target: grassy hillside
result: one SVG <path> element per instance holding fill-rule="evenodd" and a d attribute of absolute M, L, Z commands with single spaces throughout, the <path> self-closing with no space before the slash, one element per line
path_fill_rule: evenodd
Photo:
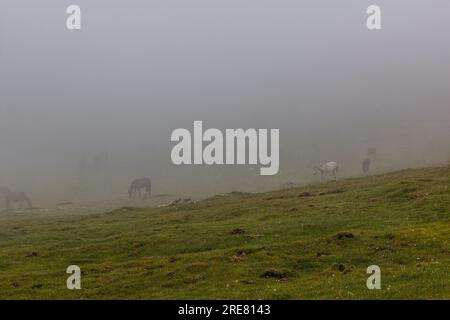
<path fill-rule="evenodd" d="M 196 203 L 161 208 L 143 209 L 124 208 L 103 214 L 55 216 L 29 213 L 0 213 L 0 298 L 54 299 L 105 298 L 172 299 L 176 298 L 311 299 L 319 298 L 338 299 L 450 298 L 450 168 L 431 168 L 404 171 L 364 178 L 350 179 L 260 194 L 233 193 Z M 83 274 L 81 290 L 66 290 L 66 267 L 72 264 L 80 265 Z M 366 267 L 379 264 L 382 274 L 382 290 L 366 289 Z"/>

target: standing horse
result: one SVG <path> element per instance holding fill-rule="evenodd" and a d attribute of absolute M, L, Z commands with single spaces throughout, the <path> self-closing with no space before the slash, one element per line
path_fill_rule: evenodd
<path fill-rule="evenodd" d="M 139 179 L 135 179 L 131 184 L 128 191 L 130 199 L 132 196 L 138 197 L 142 196 L 141 190 L 144 189 L 144 197 L 150 196 L 151 194 L 151 186 L 152 184 L 150 179 L 148 178 L 143 178 Z"/>
<path fill-rule="evenodd" d="M 363 160 L 362 165 L 362 169 L 364 174 L 367 174 L 369 172 L 371 163 L 371 159 L 369 158 L 367 158 Z"/>
<path fill-rule="evenodd" d="M 331 161 L 329 162 L 328 162 L 319 167 L 316 167 L 314 168 L 315 174 L 320 173 L 322 181 L 324 180 L 327 174 L 331 174 L 334 178 L 335 182 L 337 180 L 338 166 L 337 162 Z"/>
<path fill-rule="evenodd" d="M 21 210 L 23 207 L 24 201 L 30 209 L 32 208 L 32 204 L 29 198 L 24 192 L 20 191 L 12 191 L 7 188 L 0 188 L 0 194 L 2 194 L 5 196 L 6 204 L 6 210 L 9 210 L 10 206 L 11 203 L 15 203 L 18 202 Z"/>

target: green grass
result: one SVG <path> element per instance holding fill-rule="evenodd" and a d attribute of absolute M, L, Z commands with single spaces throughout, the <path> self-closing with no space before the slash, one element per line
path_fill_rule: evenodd
<path fill-rule="evenodd" d="M 358 178 L 258 194 L 231 193 L 196 203 L 162 208 L 141 209 L 125 208 L 102 214 L 56 216 L 28 213 L 0 214 L 0 299 L 129 299 L 346 299 L 450 299 L 450 167 L 408 170 L 364 178 Z M 82 290 L 67 290 L 66 285 L 66 267 L 73 264 L 80 265 L 82 273 Z M 373 264 L 381 266 L 382 290 L 367 290 L 366 285 L 366 267 Z M 343 232 L 351 233 L 354 237 L 338 239 L 337 234 Z M 298 196 L 309 191 L 310 196 Z"/>

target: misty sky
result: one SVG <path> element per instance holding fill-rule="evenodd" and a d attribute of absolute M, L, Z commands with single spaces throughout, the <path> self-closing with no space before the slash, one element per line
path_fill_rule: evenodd
<path fill-rule="evenodd" d="M 0 5 L 0 184 L 23 188 L 39 195 L 57 190 L 68 190 L 80 182 L 77 172 L 81 160 L 89 163 L 99 153 L 108 153 L 108 168 L 94 183 L 117 184 L 117 192 L 125 190 L 130 179 L 142 176 L 153 177 L 157 192 L 176 192 L 186 194 L 193 190 L 206 192 L 273 187 L 289 181 L 304 182 L 311 180 L 312 165 L 331 160 L 339 161 L 344 176 L 357 174 L 368 147 L 376 146 L 381 157 L 375 168 L 380 171 L 450 161 L 450 4 L 448 0 L 421 1 L 309 0 L 199 0 L 97 1 L 1 0 Z M 280 174 L 274 177 L 259 177 L 251 167 L 174 167 L 170 161 L 170 133 L 177 128 L 192 128 L 193 120 L 202 120 L 206 128 L 280 128 Z M 68 31 L 65 26 L 66 9 L 69 4 L 78 4 L 82 11 L 82 31 Z M 376 3 L 382 8 L 382 31 L 369 31 L 366 27 L 366 7 Z"/>

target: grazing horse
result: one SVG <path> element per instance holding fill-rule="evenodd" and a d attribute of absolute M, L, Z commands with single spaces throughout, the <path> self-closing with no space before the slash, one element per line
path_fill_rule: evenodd
<path fill-rule="evenodd" d="M 11 203 L 15 203 L 18 202 L 20 207 L 21 210 L 23 207 L 24 201 L 30 209 L 32 208 L 32 204 L 30 200 L 26 194 L 24 192 L 20 191 L 12 191 L 7 188 L 0 188 L 0 194 L 2 194 L 5 196 L 6 204 L 6 210 L 9 210 L 10 206 Z"/>
<path fill-rule="evenodd" d="M 328 162 L 319 167 L 316 167 L 314 168 L 315 174 L 319 173 L 321 174 L 321 178 L 323 181 L 326 175 L 326 174 L 330 174 L 335 177 L 334 178 L 335 182 L 337 180 L 338 166 L 336 162 L 332 161 Z"/>
<path fill-rule="evenodd" d="M 135 197 L 143 195 L 141 193 L 141 189 L 144 189 L 144 197 L 152 195 L 151 194 L 151 186 L 152 184 L 150 179 L 148 178 L 142 178 L 140 179 L 135 179 L 131 184 L 129 190 L 129 196 L 130 198 L 134 196 L 136 196 Z"/>
<path fill-rule="evenodd" d="M 369 158 L 367 158 L 363 160 L 362 165 L 362 169 L 364 174 L 367 174 L 369 172 L 371 163 L 371 159 Z"/>

